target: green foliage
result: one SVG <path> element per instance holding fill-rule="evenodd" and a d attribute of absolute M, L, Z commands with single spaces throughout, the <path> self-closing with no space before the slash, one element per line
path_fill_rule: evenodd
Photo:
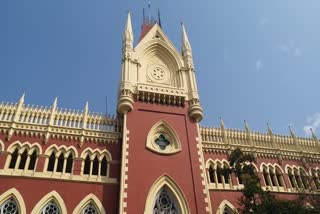
<path fill-rule="evenodd" d="M 267 214 L 320 214 L 320 194 L 312 194 L 300 193 L 297 198 L 291 201 L 287 200 L 278 199 L 269 191 L 265 191 L 261 188 L 260 184 L 260 180 L 257 173 L 253 163 L 256 163 L 256 157 L 252 154 L 245 154 L 238 148 L 232 152 L 229 156 L 230 169 L 223 172 L 227 174 L 234 173 L 243 183 L 244 187 L 241 191 L 242 195 L 239 199 L 239 204 L 241 208 L 237 211 L 246 214 L 250 213 Z M 310 206 L 306 206 L 307 203 Z"/>

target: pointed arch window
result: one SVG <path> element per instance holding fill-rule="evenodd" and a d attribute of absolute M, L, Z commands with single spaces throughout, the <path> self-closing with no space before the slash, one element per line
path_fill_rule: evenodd
<path fill-rule="evenodd" d="M 53 171 L 54 170 L 55 160 L 56 159 L 55 156 L 55 152 L 53 151 L 50 156 L 49 159 L 48 168 L 47 166 L 47 171 Z"/>
<path fill-rule="evenodd" d="M 0 206 L 0 213 L 3 214 L 19 214 L 19 209 L 17 204 L 15 200 L 11 197 L 2 204 Z"/>
<path fill-rule="evenodd" d="M 41 214 L 61 214 L 60 210 L 58 206 L 55 202 L 56 201 L 52 201 L 50 202 L 46 205 L 45 206 L 41 211 Z"/>
<path fill-rule="evenodd" d="M 209 171 L 209 175 L 210 181 L 211 183 L 215 183 L 215 171 L 213 166 L 211 165 L 210 164 Z"/>
<path fill-rule="evenodd" d="M 174 154 L 181 151 L 181 143 L 178 137 L 178 136 L 168 123 L 164 122 L 162 120 L 153 125 L 153 126 L 150 130 L 147 137 L 146 147 L 150 150 L 159 154 L 163 154 L 167 155 Z"/>
<path fill-rule="evenodd" d="M 99 167 L 99 161 L 97 156 L 96 156 L 93 161 L 92 175 L 98 175 Z"/>
<path fill-rule="evenodd" d="M 88 174 L 86 175 L 90 174 L 90 173 L 91 169 L 90 171 L 91 166 L 90 168 L 91 164 L 91 162 L 90 157 L 88 154 L 85 160 L 84 167 L 84 174 Z"/>
<path fill-rule="evenodd" d="M 28 165 L 28 170 L 34 170 L 35 168 L 36 161 L 37 157 L 37 152 L 35 151 L 31 154 L 30 158 L 29 167 Z"/>
<path fill-rule="evenodd" d="M 62 152 L 58 158 L 57 170 L 55 171 L 59 172 L 62 172 L 63 171 L 64 161 L 64 155 Z"/>
<path fill-rule="evenodd" d="M 234 214 L 235 213 L 230 207 L 226 206 L 225 207 L 223 210 L 223 214 Z"/>
<path fill-rule="evenodd" d="M 14 149 L 16 150 L 11 154 L 11 160 L 9 166 L 10 169 L 14 169 L 15 168 L 18 157 L 18 148 Z"/>
<path fill-rule="evenodd" d="M 71 173 L 72 172 L 73 160 L 73 155 L 71 154 L 70 153 L 67 159 L 66 168 L 66 173 Z"/>
<path fill-rule="evenodd" d="M 176 214 L 180 213 L 180 211 L 176 202 L 175 199 L 166 188 L 162 188 L 159 192 L 155 200 L 153 211 L 154 214 L 161 214 L 165 213 L 172 214 Z"/>
<path fill-rule="evenodd" d="M 26 162 L 28 157 L 27 149 L 25 149 L 23 153 L 21 155 L 20 164 L 19 162 L 19 167 L 17 168 L 21 169 L 24 169 L 25 167 Z"/>
<path fill-rule="evenodd" d="M 99 213 L 96 208 L 92 203 L 90 203 L 82 210 L 81 214 L 97 214 Z"/>
<path fill-rule="evenodd" d="M 107 160 L 105 155 L 101 162 L 101 176 L 107 176 L 107 167 L 108 169 L 107 163 L 108 165 Z"/>

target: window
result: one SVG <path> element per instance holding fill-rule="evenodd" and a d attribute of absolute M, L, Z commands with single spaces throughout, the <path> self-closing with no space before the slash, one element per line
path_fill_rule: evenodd
<path fill-rule="evenodd" d="M 9 167 L 10 169 L 14 169 L 15 168 L 18 156 L 18 148 L 16 149 L 15 150 L 11 155 L 11 159 Z"/>
<path fill-rule="evenodd" d="M 209 170 L 209 175 L 210 181 L 211 183 L 215 183 L 215 171 L 212 165 L 210 165 Z"/>
<path fill-rule="evenodd" d="M 12 197 L 6 201 L 1 205 L 0 206 L 0 213 L 3 214 L 19 214 L 19 210 L 17 204 L 13 198 Z"/>
<path fill-rule="evenodd" d="M 27 155 L 27 150 L 23 150 L 25 151 L 21 154 L 20 158 L 21 157 L 19 165 L 19 169 L 24 169 L 25 168 L 26 160 L 27 162 L 28 153 Z"/>
<path fill-rule="evenodd" d="M 167 188 L 162 188 L 158 194 L 155 201 L 153 211 L 154 214 L 169 213 L 176 214 L 180 213 L 177 204 L 172 196 L 166 189 Z"/>
<path fill-rule="evenodd" d="M 53 151 L 50 156 L 49 159 L 49 161 L 47 171 L 53 171 L 54 170 L 55 160 L 55 152 Z"/>
<path fill-rule="evenodd" d="M 42 209 L 41 214 L 61 214 L 60 210 L 56 203 L 53 201 L 52 201 L 49 203 Z"/>
<path fill-rule="evenodd" d="M 91 162 L 90 157 L 88 154 L 85 160 L 84 170 L 84 174 L 90 174 L 90 170 L 91 172 L 90 168 Z"/>
<path fill-rule="evenodd" d="M 215 161 L 215 163 L 211 162 L 207 170 L 207 174 L 209 183 L 211 186 L 211 187 L 220 188 L 231 188 L 231 184 L 232 186 L 230 175 L 228 171 L 229 167 L 229 165 L 225 162 Z"/>
<path fill-rule="evenodd" d="M 31 154 L 30 158 L 29 167 L 28 165 L 28 170 L 34 170 L 35 168 L 36 161 L 37 157 L 37 152 L 35 151 Z"/>
<path fill-rule="evenodd" d="M 90 203 L 83 209 L 82 214 L 98 214 L 98 212 L 95 206 L 91 203 Z"/>

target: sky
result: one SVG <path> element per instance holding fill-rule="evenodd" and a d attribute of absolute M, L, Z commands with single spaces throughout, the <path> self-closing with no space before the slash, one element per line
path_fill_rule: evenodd
<path fill-rule="evenodd" d="M 292 126 L 298 136 L 308 136 L 310 126 L 320 135 L 320 100 L 317 94 L 320 89 L 320 12 L 320 1 L 276 0 L 261 1 L 251 0 L 204 0 L 200 1 L 180 0 L 152 0 L 151 5 L 151 13 L 156 16 L 159 7 L 163 29 L 179 51 L 181 47 L 181 36 L 180 21 L 184 22 L 192 48 L 199 94 L 204 113 L 204 119 L 200 124 L 208 126 L 219 126 L 219 117 L 223 118 L 226 127 L 243 129 L 245 119 L 253 131 L 266 132 L 267 121 L 275 133 L 289 134 L 288 125 Z M 128 10 L 130 10 L 135 38 L 139 37 L 142 21 L 142 8 L 147 7 L 148 1 L 67 0 L 0 0 L 0 102 L 17 102 L 23 93 L 26 92 L 25 103 L 30 104 L 48 106 L 52 105 L 54 98 L 58 96 L 58 107 L 83 110 L 85 101 L 89 101 L 89 111 L 116 114 L 117 92 L 121 66 L 121 47 L 122 35 Z"/>

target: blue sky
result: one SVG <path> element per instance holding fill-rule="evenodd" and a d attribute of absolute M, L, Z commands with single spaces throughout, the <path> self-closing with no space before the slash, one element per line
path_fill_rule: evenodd
<path fill-rule="evenodd" d="M 199 92 L 205 116 L 202 125 L 215 126 L 219 125 L 218 117 L 222 117 L 227 127 L 234 128 L 243 128 L 243 120 L 247 120 L 251 129 L 266 132 L 266 122 L 270 123 L 275 133 L 288 134 L 288 125 L 292 124 L 297 135 L 305 136 L 304 130 L 310 126 L 320 133 L 320 100 L 316 94 L 320 89 L 320 59 L 319 55 L 320 45 L 320 4 L 318 0 L 301 1 L 293 0 L 246 1 L 225 0 L 191 1 L 181 0 L 151 1 L 153 15 L 160 8 L 164 31 L 180 51 L 180 22 L 184 21 L 192 47 Z M 108 112 L 114 114 L 116 104 L 117 86 L 120 75 L 121 51 L 121 42 L 127 11 L 131 10 L 134 33 L 136 40 L 139 36 L 142 19 L 142 8 L 147 6 L 147 1 L 55 0 L 30 0 L 26 1 L 12 0 L 0 0 L 0 72 L 1 76 L 0 93 L 0 101 L 16 102 L 25 91 L 27 104 L 50 105 L 58 95 L 58 107 L 82 109 L 88 99 L 90 111 L 105 112 L 105 97 L 108 96 Z"/>

